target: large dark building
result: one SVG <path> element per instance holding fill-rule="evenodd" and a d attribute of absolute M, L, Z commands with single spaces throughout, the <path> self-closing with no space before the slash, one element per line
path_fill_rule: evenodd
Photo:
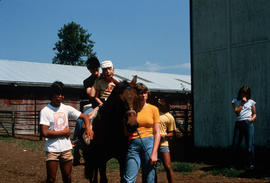
<path fill-rule="evenodd" d="M 232 142 L 235 117 L 232 106 L 232 100 L 237 94 L 240 87 L 245 84 L 251 87 L 252 97 L 256 102 L 257 118 L 254 123 L 255 127 L 255 146 L 270 147 L 270 117 L 269 113 L 270 105 L 270 97 L 269 93 L 270 89 L 270 64 L 269 60 L 270 56 L 270 0 L 190 0 L 191 30 L 191 46 L 192 88 L 194 99 L 194 142 L 196 147 L 229 147 Z"/>

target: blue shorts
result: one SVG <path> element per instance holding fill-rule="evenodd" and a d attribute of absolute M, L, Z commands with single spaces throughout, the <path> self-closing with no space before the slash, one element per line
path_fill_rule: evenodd
<path fill-rule="evenodd" d="M 161 153 L 165 153 L 170 152 L 169 147 L 170 146 L 159 146 L 159 152 Z"/>

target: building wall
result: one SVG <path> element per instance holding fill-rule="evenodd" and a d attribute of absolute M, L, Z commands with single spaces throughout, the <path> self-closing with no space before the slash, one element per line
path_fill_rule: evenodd
<path fill-rule="evenodd" d="M 192 70 L 193 95 L 194 99 L 194 144 L 198 147 L 227 147 L 231 145 L 233 136 L 234 120 L 235 116 L 232 109 L 231 99 L 236 97 L 238 91 L 241 86 L 245 84 L 250 86 L 252 93 L 252 97 L 257 103 L 257 119 L 255 122 L 255 144 L 259 146 L 270 146 L 270 114 L 268 111 L 270 108 L 270 80 L 270 61 L 270 41 L 270 0 L 190 0 L 191 10 L 191 48 Z"/>
<path fill-rule="evenodd" d="M 7 134 L 6 129 L 11 135 L 12 127 L 11 123 L 15 122 L 15 134 L 38 134 L 39 115 L 40 110 L 50 102 L 48 94 L 49 92 L 48 88 L 30 87 L 21 87 L 7 86 L 2 88 L 0 95 L 0 120 L 1 124 L 3 124 L 5 128 L 0 125 L 0 134 Z M 171 105 L 173 113 L 176 119 L 176 123 L 180 125 L 184 125 L 185 119 L 184 113 L 186 108 L 190 111 L 191 106 L 190 105 L 191 98 L 189 92 L 185 93 L 174 93 L 170 94 L 157 92 L 158 93 L 152 92 L 149 102 L 154 102 L 156 97 L 165 95 L 168 99 Z M 85 92 L 81 89 L 67 88 L 65 94 L 65 98 L 63 103 L 70 105 L 79 110 L 82 110 L 82 104 L 86 104 L 84 103 L 89 101 L 86 95 L 81 95 Z M 75 121 L 71 121 L 70 126 L 73 131 L 75 125 Z M 191 112 L 188 113 L 189 118 L 187 119 L 191 127 Z M 13 120 L 12 116 L 14 116 L 14 122 Z"/>
<path fill-rule="evenodd" d="M 47 105 L 50 101 L 48 100 L 43 100 L 19 99 L 1 99 L 0 97 L 0 121 L 2 124 L 0 127 L 0 134 L 6 134 L 6 129 L 10 135 L 12 132 L 12 123 L 14 123 L 14 133 L 17 134 L 38 134 L 39 132 L 39 117 L 41 109 Z M 70 105 L 79 110 L 79 101 L 73 100 L 65 100 L 64 103 Z M 72 120 L 70 122 L 70 126 L 73 131 L 73 129 L 76 121 Z"/>
<path fill-rule="evenodd" d="M 50 102 L 49 97 L 49 92 L 48 87 L 35 87 L 15 86 L 11 85 L 9 86 L 1 86 L 0 101 L 0 120 L 1 124 L 0 129 L 0 134 L 11 134 L 13 129 L 15 134 L 39 134 L 39 114 L 40 110 Z M 80 103 L 81 95 L 78 94 L 83 92 L 79 89 L 75 89 L 67 88 L 65 95 L 64 103 L 70 105 L 79 110 L 80 108 Z M 75 121 L 70 121 L 70 124 L 72 131 L 75 125 Z M 14 128 L 11 127 L 14 123 Z"/>

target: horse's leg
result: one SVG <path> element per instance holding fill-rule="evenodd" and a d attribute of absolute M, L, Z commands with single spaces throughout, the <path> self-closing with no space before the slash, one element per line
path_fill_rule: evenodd
<path fill-rule="evenodd" d="M 85 171 L 85 175 L 86 179 L 88 179 L 90 183 L 94 183 L 96 181 L 97 183 L 97 180 L 95 180 L 95 176 L 96 172 L 95 173 L 96 168 L 95 168 L 97 164 L 96 165 L 96 161 L 94 157 L 96 157 L 93 155 L 95 155 L 94 151 L 92 147 L 84 147 L 83 150 L 83 155 L 85 162 L 85 166 L 84 164 L 85 168 L 84 171 Z"/>
<path fill-rule="evenodd" d="M 155 183 L 159 182 L 158 181 L 157 172 L 155 168 Z"/>
<path fill-rule="evenodd" d="M 75 166 L 80 165 L 80 160 L 81 158 L 80 151 L 82 144 L 81 145 L 81 140 L 79 139 L 75 145 L 73 149 L 74 149 L 73 154 L 74 157 L 73 162 L 74 167 Z"/>
<path fill-rule="evenodd" d="M 100 178 L 100 183 L 107 183 L 108 181 L 106 173 L 106 165 L 107 161 L 105 161 L 101 163 L 99 168 Z"/>
<path fill-rule="evenodd" d="M 74 132 L 74 135 L 73 140 L 75 144 L 73 153 L 74 158 L 73 161 L 73 165 L 75 166 L 80 164 L 81 154 L 80 156 L 81 142 L 80 144 L 81 139 L 80 137 L 83 132 L 82 127 L 82 123 L 84 122 L 80 119 L 78 119 L 76 125 Z"/>
<path fill-rule="evenodd" d="M 95 167 L 93 169 L 93 177 L 92 182 L 94 183 L 98 183 L 98 169 L 99 168 Z"/>
<path fill-rule="evenodd" d="M 124 182 L 123 175 L 124 177 L 125 163 L 125 155 L 121 156 L 120 156 L 116 158 L 118 160 L 120 171 L 120 179 L 121 177 L 120 182 L 123 183 Z"/>
<path fill-rule="evenodd" d="M 98 168 L 93 166 L 93 162 L 91 163 L 90 161 L 91 165 L 86 169 L 85 169 L 87 172 L 87 177 L 85 178 L 89 179 L 89 182 L 92 183 L 98 183 Z"/>

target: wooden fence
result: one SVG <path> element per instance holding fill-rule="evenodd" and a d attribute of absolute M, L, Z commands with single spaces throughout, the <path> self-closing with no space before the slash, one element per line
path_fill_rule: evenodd
<path fill-rule="evenodd" d="M 181 132 L 183 136 L 188 136 L 192 135 L 193 126 L 192 119 L 192 113 L 191 109 L 186 108 L 186 109 L 179 108 L 177 107 L 173 107 L 175 108 L 171 108 L 171 114 L 174 116 L 176 124 L 177 129 Z"/>
<path fill-rule="evenodd" d="M 0 134 L 12 135 L 13 137 L 15 134 L 14 128 L 15 122 L 15 112 L 11 111 L 0 111 Z"/>
<path fill-rule="evenodd" d="M 16 134 L 29 135 L 40 135 L 40 128 L 39 121 L 40 111 L 10 111 L 0 110 L 0 135 L 4 135 L 13 136 Z M 193 125 L 192 127 L 191 114 L 191 110 L 178 108 L 172 108 L 171 112 L 174 117 L 175 117 L 176 125 L 179 131 L 180 132 L 181 132 L 183 136 L 188 136 L 192 133 Z M 70 126 L 72 132 L 75 128 L 76 122 L 75 120 L 70 120 Z"/>
<path fill-rule="evenodd" d="M 0 110 L 0 135 L 2 135 L 15 136 L 16 134 L 25 135 L 40 135 L 40 128 L 39 121 L 40 111 L 6 111 Z M 76 122 L 75 120 L 70 120 L 70 123 L 69 123 L 71 130 L 74 130 Z"/>

